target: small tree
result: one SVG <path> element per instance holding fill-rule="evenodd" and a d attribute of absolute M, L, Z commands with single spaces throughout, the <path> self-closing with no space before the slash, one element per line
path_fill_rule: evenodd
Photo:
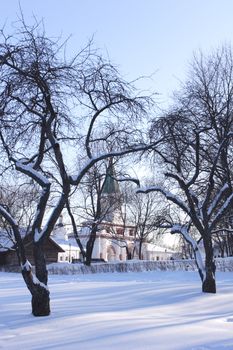
<path fill-rule="evenodd" d="M 137 245 L 138 251 L 138 255 L 139 259 L 143 259 L 143 244 L 145 243 L 154 242 L 158 240 L 159 224 L 161 220 L 161 214 L 160 205 L 158 200 L 156 196 L 152 193 L 146 196 L 140 194 L 136 194 L 135 189 L 130 185 L 126 185 L 124 191 L 123 198 L 124 204 L 125 202 L 123 215 L 124 217 L 124 221 L 130 223 L 134 228 L 134 233 L 135 249 Z"/>
<path fill-rule="evenodd" d="M 33 218 L 35 214 L 38 197 L 37 189 L 30 184 L 26 184 L 18 183 L 18 185 L 15 184 L 11 186 L 7 184 L 2 183 L 0 190 L 0 202 L 3 207 L 16 219 L 19 224 L 21 228 L 21 235 L 25 236 L 29 233 L 31 226 Z M 8 221 L 4 217 L 0 216 L 0 226 L 1 230 L 0 234 L 1 240 L 0 246 L 3 248 L 8 249 L 8 248 L 16 250 L 17 254 L 17 247 L 12 228 Z M 8 172 L 8 179 L 9 183 L 10 174 Z M 16 178 L 15 180 L 16 184 L 17 182 Z"/>

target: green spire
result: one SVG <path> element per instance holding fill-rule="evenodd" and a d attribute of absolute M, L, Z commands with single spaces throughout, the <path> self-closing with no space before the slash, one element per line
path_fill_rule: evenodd
<path fill-rule="evenodd" d="M 119 185 L 116 179 L 115 178 L 116 176 L 114 168 L 112 159 L 110 159 L 109 165 L 106 172 L 106 176 L 104 182 L 102 190 L 102 194 L 106 194 L 110 195 L 111 194 L 115 194 L 120 193 L 119 186 Z"/>

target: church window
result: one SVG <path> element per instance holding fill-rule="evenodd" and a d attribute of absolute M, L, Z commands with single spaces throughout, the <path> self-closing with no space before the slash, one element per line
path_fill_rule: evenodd
<path fill-rule="evenodd" d="M 134 230 L 132 229 L 129 230 L 129 235 L 132 236 L 134 236 Z"/>
<path fill-rule="evenodd" d="M 116 231 L 117 235 L 123 235 L 124 234 L 124 230 L 121 228 L 117 228 Z"/>
<path fill-rule="evenodd" d="M 110 227 L 108 226 L 106 226 L 105 229 L 107 233 L 110 233 Z"/>

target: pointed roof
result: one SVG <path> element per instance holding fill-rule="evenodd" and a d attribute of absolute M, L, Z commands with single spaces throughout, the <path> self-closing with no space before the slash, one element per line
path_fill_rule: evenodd
<path fill-rule="evenodd" d="M 120 193 L 119 185 L 116 179 L 115 180 L 116 175 L 112 159 L 110 159 L 108 167 L 106 172 L 106 176 L 104 181 L 102 190 L 102 194 L 107 194 L 107 195 L 111 194 L 115 194 Z"/>

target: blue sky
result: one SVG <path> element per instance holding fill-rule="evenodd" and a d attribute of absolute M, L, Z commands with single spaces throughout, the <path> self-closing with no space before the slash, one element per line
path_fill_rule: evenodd
<path fill-rule="evenodd" d="M 183 80 L 193 53 L 200 49 L 205 52 L 209 52 L 223 43 L 231 43 L 233 39 L 233 0 L 64 0 L 21 0 L 20 3 L 27 23 L 32 22 L 33 14 L 39 19 L 43 18 L 47 34 L 52 37 L 61 35 L 65 38 L 71 34 L 70 44 L 67 49 L 71 53 L 77 51 L 94 35 L 95 46 L 101 49 L 105 55 L 108 55 L 113 62 L 118 65 L 121 72 L 129 81 L 141 75 L 149 75 L 156 72 L 152 79 L 142 86 L 156 91 L 161 94 L 160 100 L 166 103 L 173 89 L 178 88 L 179 80 Z M 2 27 L 5 23 L 8 29 L 16 19 L 19 12 L 19 0 L 2 0 L 0 4 L 1 17 L 0 22 Z"/>

